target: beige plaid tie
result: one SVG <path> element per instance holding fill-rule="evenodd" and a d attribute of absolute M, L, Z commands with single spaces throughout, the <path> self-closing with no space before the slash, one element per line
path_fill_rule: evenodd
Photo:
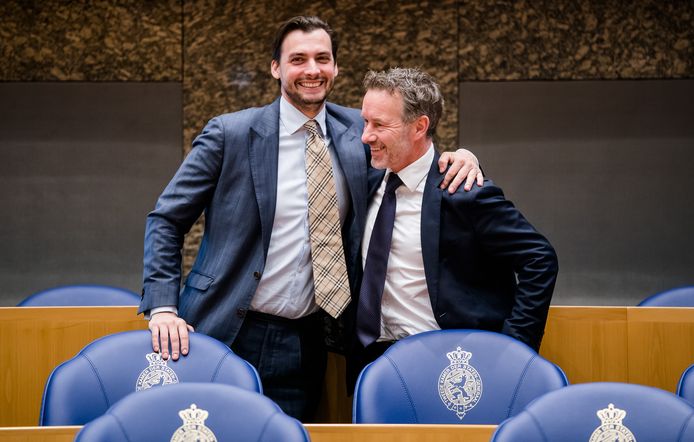
<path fill-rule="evenodd" d="M 344 254 L 342 244 L 340 223 L 335 186 L 332 171 L 332 162 L 326 145 L 317 130 L 316 120 L 309 120 L 305 125 L 307 132 L 307 140 L 306 163 L 309 217 L 311 249 L 316 303 L 333 317 L 337 318 L 351 301 Z"/>

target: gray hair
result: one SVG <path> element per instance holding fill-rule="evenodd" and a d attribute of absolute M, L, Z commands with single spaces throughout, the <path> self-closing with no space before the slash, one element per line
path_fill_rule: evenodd
<path fill-rule="evenodd" d="M 437 83 L 430 75 L 416 68 L 392 68 L 387 71 L 368 71 L 364 79 L 363 84 L 365 91 L 373 89 L 386 91 L 392 94 L 399 93 L 403 99 L 403 108 L 402 117 L 405 122 L 411 122 L 423 115 L 428 116 L 430 124 L 427 133 L 427 137 L 433 137 L 444 109 L 444 99 Z"/>

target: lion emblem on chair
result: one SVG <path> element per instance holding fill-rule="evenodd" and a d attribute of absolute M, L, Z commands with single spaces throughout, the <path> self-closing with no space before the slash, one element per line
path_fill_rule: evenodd
<path fill-rule="evenodd" d="M 448 409 L 454 412 L 461 421 L 468 411 L 475 407 L 481 398 L 483 386 L 481 378 L 479 374 L 475 368 L 468 363 L 472 357 L 472 353 L 464 351 L 459 347 L 454 351 L 447 353 L 450 364 L 442 372 L 439 378 L 438 385 L 439 396 Z"/>

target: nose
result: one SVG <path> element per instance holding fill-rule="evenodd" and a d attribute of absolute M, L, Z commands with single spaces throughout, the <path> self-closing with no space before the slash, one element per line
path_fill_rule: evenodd
<path fill-rule="evenodd" d="M 370 130 L 368 125 L 365 125 L 361 139 L 364 144 L 371 144 L 375 142 L 376 138 Z"/>
<path fill-rule="evenodd" d="M 314 59 L 309 59 L 306 64 L 305 70 L 305 74 L 307 75 L 314 76 L 318 75 L 320 71 L 316 62 Z"/>

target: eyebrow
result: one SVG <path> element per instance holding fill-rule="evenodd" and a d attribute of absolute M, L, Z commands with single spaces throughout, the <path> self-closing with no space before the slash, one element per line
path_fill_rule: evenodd
<path fill-rule="evenodd" d="M 305 56 L 309 53 L 305 51 L 299 51 L 295 52 L 292 52 L 287 54 L 288 57 L 299 56 Z M 329 51 L 322 51 L 315 54 L 318 56 L 323 56 L 327 55 L 330 56 L 333 54 Z"/>

